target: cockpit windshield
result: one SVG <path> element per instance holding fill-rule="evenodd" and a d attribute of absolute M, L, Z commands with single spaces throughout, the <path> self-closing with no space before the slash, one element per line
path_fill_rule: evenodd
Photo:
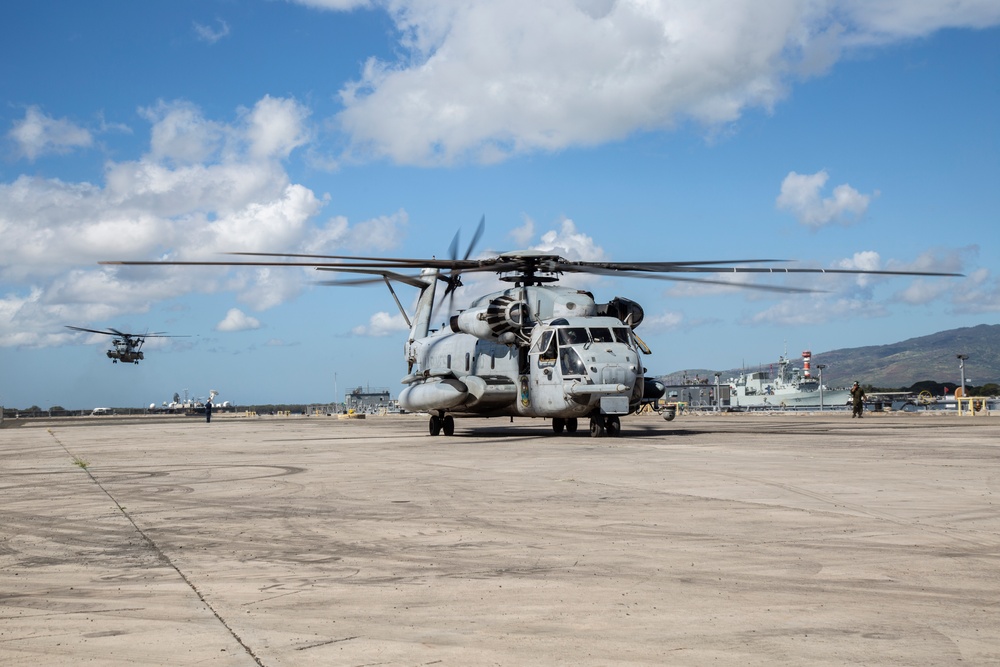
<path fill-rule="evenodd" d="M 626 327 L 561 327 L 556 330 L 558 334 L 558 342 L 560 346 L 597 343 L 619 343 L 634 347 L 636 343 L 630 328 Z"/>
<path fill-rule="evenodd" d="M 558 329 L 559 339 L 559 344 L 564 346 L 569 345 L 588 343 L 590 340 L 587 329 L 583 327 L 568 327 Z"/>

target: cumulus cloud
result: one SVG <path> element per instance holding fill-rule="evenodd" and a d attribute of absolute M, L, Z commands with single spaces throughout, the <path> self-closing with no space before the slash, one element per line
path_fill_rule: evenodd
<path fill-rule="evenodd" d="M 529 217 L 525 216 L 524 222 L 521 226 L 514 229 L 509 233 L 510 238 L 516 243 L 518 247 L 527 247 L 534 237 L 535 231 L 535 225 L 533 220 Z"/>
<path fill-rule="evenodd" d="M 534 249 L 548 253 L 557 254 L 569 260 L 596 261 L 604 260 L 605 255 L 603 249 L 595 243 L 594 239 L 588 235 L 578 231 L 573 220 L 565 217 L 560 223 L 558 229 L 550 230 L 544 233 Z"/>
<path fill-rule="evenodd" d="M 799 174 L 791 171 L 782 182 L 780 194 L 776 201 L 777 207 L 793 214 L 801 224 L 816 229 L 835 223 L 846 225 L 855 221 L 866 212 L 873 195 L 862 194 L 847 184 L 836 186 L 829 197 L 823 197 L 822 191 L 829 177 L 825 169 L 813 174 Z"/>
<path fill-rule="evenodd" d="M 392 315 L 383 311 L 380 311 L 371 316 L 369 323 L 366 325 L 360 325 L 352 329 L 352 334 L 359 336 L 384 337 L 398 332 L 410 330 L 401 314 Z"/>
<path fill-rule="evenodd" d="M 36 106 L 31 106 L 26 111 L 24 119 L 16 122 L 7 136 L 15 143 L 17 155 L 32 161 L 45 154 L 65 154 L 76 148 L 84 148 L 92 145 L 93 138 L 90 132 L 67 119 L 56 119 L 44 113 Z"/>
<path fill-rule="evenodd" d="M 264 309 L 295 297 L 315 276 L 315 272 L 287 270 L 168 267 L 97 267 L 99 259 L 216 260 L 226 251 L 335 253 L 348 245 L 385 250 L 400 242 L 407 219 L 405 210 L 353 224 L 336 215 L 324 223 L 316 220 L 330 199 L 289 180 L 283 161 L 297 148 L 309 141 L 308 112 L 296 100 L 265 97 L 251 108 L 239 110 L 232 123 L 208 119 L 198 107 L 186 102 L 161 102 L 140 111 L 150 123 L 149 150 L 138 159 L 106 162 L 103 183 L 72 182 L 24 175 L 0 187 L 0 280 L 9 287 L 0 298 L 0 346 L 42 344 L 65 320 L 87 324 L 149 309 L 151 303 L 195 292 L 234 291 L 248 308 Z"/>
<path fill-rule="evenodd" d="M 377 5 L 389 13 L 398 29 L 400 57 L 393 61 L 369 59 L 357 80 L 347 83 L 339 93 L 345 108 L 337 120 L 351 137 L 354 158 L 384 158 L 403 164 L 448 164 L 462 161 L 495 162 L 525 152 L 549 151 L 619 140 L 638 132 L 655 131 L 692 120 L 712 131 L 737 121 L 749 109 L 771 110 L 797 81 L 821 74 L 851 51 L 921 36 L 946 27 L 987 27 L 1000 22 L 1000 6 L 993 0 L 958 0 L 949 3 L 841 0 L 779 0 L 763 3 L 752 0 L 480 0 L 296 0 L 302 4 L 339 11 Z"/>
<path fill-rule="evenodd" d="M 975 271 L 969 275 L 967 279 L 960 284 L 953 287 L 952 296 L 953 309 L 958 313 L 965 314 L 1000 313 L 1000 280 L 987 269 L 983 268 Z"/>
<path fill-rule="evenodd" d="M 257 319 L 247 315 L 237 308 L 232 308 L 227 313 L 225 318 L 216 325 L 215 330 L 222 332 L 233 332 L 257 329 L 262 325 Z"/>

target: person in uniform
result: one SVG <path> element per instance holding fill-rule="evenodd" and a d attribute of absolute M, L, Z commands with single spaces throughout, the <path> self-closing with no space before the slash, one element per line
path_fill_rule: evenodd
<path fill-rule="evenodd" d="M 852 417 L 862 418 L 863 416 L 865 392 L 856 380 L 850 390 L 853 408 Z"/>

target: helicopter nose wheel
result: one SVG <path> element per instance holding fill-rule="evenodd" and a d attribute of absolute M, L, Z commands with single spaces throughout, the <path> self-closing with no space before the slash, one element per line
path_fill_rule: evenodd
<path fill-rule="evenodd" d="M 591 437 L 602 437 L 606 435 L 610 437 L 616 437 L 620 436 L 621 430 L 620 418 L 615 415 L 599 416 L 590 419 L 590 431 Z"/>

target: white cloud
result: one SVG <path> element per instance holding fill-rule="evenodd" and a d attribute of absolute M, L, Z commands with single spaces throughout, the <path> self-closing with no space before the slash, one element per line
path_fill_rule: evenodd
<path fill-rule="evenodd" d="M 656 330 L 656 332 L 669 331 L 677 330 L 685 320 L 683 314 L 678 312 L 665 312 L 655 316 L 644 318 L 641 326 L 644 331 Z"/>
<path fill-rule="evenodd" d="M 574 222 L 570 218 L 565 218 L 561 221 L 558 229 L 549 231 L 542 235 L 539 243 L 534 246 L 535 250 L 556 254 L 570 260 L 593 261 L 599 261 L 604 259 L 604 250 L 594 242 L 592 237 L 578 231 Z"/>
<path fill-rule="evenodd" d="M 352 334 L 359 336 L 380 337 L 384 337 L 402 331 L 408 331 L 409 329 L 402 314 L 391 315 L 383 311 L 372 314 L 368 325 L 357 326 L 352 329 Z"/>
<path fill-rule="evenodd" d="M 305 123 L 308 116 L 308 109 L 291 99 L 282 99 L 264 96 L 247 115 L 247 124 L 246 135 L 250 142 L 250 155 L 259 158 L 285 158 L 296 148 L 304 144 L 309 138 Z"/>
<path fill-rule="evenodd" d="M 289 180 L 282 161 L 309 138 L 306 111 L 296 101 L 265 97 L 230 124 L 206 118 L 200 109 L 188 103 L 162 102 L 140 111 L 151 123 L 148 153 L 133 161 L 106 162 L 103 185 L 26 176 L 0 185 L 0 275 L 9 292 L 0 296 L 0 345 L 33 345 L 52 340 L 48 333 L 71 321 L 83 326 L 130 312 L 145 312 L 153 302 L 196 292 L 235 291 L 246 305 L 261 310 L 294 297 L 315 277 L 315 272 L 183 267 L 98 267 L 98 260 L 160 258 L 178 260 L 222 259 L 221 253 L 229 251 L 343 254 L 346 246 L 386 249 L 399 245 L 408 215 L 402 210 L 354 224 L 335 216 L 325 225 L 315 220 L 329 199 Z"/>
<path fill-rule="evenodd" d="M 829 177 L 825 169 L 812 175 L 790 172 L 782 182 L 781 192 L 776 201 L 777 207 L 793 214 L 801 224 L 815 229 L 834 223 L 847 225 L 857 220 L 866 212 L 873 195 L 862 194 L 847 184 L 836 186 L 833 190 L 832 196 L 824 198 L 821 192 Z"/>
<path fill-rule="evenodd" d="M 954 285 L 951 292 L 953 308 L 958 313 L 966 314 L 995 313 L 1000 313 L 1000 279 L 994 277 L 988 269 L 983 268 L 975 271 L 969 275 L 968 279 L 958 285 Z"/>
<path fill-rule="evenodd" d="M 226 129 L 224 125 L 206 120 L 198 107 L 191 103 L 181 101 L 171 102 L 159 101 L 156 106 L 139 109 L 140 115 L 152 124 L 149 159 L 157 162 L 168 160 L 181 164 L 194 164 L 206 161 L 215 155 L 224 141 Z"/>
<path fill-rule="evenodd" d="M 956 0 L 948 3 L 887 0 L 779 0 L 763 3 L 753 0 L 482 0 L 474 3 L 463 0 L 297 0 L 304 5 L 339 10 L 378 5 L 389 13 L 399 30 L 400 57 L 394 61 L 368 60 L 359 78 L 339 91 L 345 107 L 338 120 L 352 138 L 354 158 L 386 158 L 404 164 L 445 164 L 464 161 L 495 162 L 525 152 L 552 151 L 619 140 L 637 132 L 663 129 L 690 120 L 715 130 L 737 120 L 749 109 L 771 110 L 797 80 L 825 72 L 847 52 L 925 35 L 946 27 L 986 27 L 1000 22 L 1000 5 L 993 0 Z"/>
<path fill-rule="evenodd" d="M 917 279 L 910 283 L 907 287 L 900 291 L 895 296 L 895 300 L 911 305 L 920 305 L 932 302 L 955 289 L 954 285 L 939 279 Z"/>
<path fill-rule="evenodd" d="M 535 225 L 533 220 L 529 217 L 525 215 L 523 225 L 512 230 L 509 235 L 519 247 L 527 247 L 535 233 Z"/>
<path fill-rule="evenodd" d="M 233 332 L 257 329 L 261 326 L 259 320 L 247 315 L 237 308 L 232 308 L 227 313 L 225 318 L 216 325 L 215 330 L 222 332 Z"/>
<path fill-rule="evenodd" d="M 794 297 L 784 300 L 766 309 L 743 319 L 743 323 L 755 325 L 768 324 L 786 326 L 808 326 L 813 327 L 830 322 L 877 318 L 886 316 L 888 312 L 883 305 L 864 298 L 836 298 Z"/>
<path fill-rule="evenodd" d="M 230 34 L 230 30 L 228 25 L 223 19 L 216 19 L 217 28 L 197 22 L 193 22 L 193 28 L 199 40 L 212 44 L 217 42 L 224 37 Z"/>
<path fill-rule="evenodd" d="M 38 106 L 32 106 L 27 109 L 23 120 L 15 122 L 13 127 L 8 133 L 8 137 L 15 143 L 17 154 L 32 161 L 45 154 L 64 154 L 76 148 L 84 148 L 92 145 L 93 139 L 90 132 L 66 119 L 56 119 L 43 113 Z"/>

